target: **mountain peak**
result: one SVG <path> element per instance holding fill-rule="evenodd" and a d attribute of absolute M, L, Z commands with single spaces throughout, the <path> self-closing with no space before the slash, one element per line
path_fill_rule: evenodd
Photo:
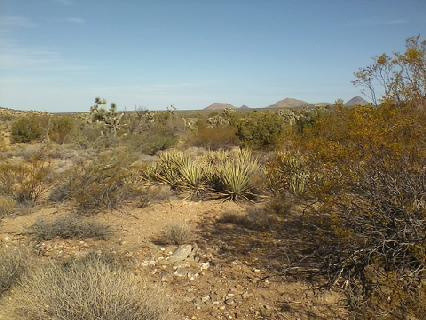
<path fill-rule="evenodd" d="M 235 109 L 236 107 L 231 104 L 227 103 L 213 103 L 204 109 L 204 110 L 215 111 L 219 111 L 223 110 L 227 108 Z"/>
<path fill-rule="evenodd" d="M 359 96 L 355 96 L 347 102 L 346 101 L 345 106 L 349 107 L 358 106 L 363 106 L 368 104 L 368 102 L 363 98 Z"/>
<path fill-rule="evenodd" d="M 279 101 L 274 104 L 271 105 L 267 108 L 298 108 L 310 104 L 304 101 L 292 98 L 287 97 L 282 100 Z"/>

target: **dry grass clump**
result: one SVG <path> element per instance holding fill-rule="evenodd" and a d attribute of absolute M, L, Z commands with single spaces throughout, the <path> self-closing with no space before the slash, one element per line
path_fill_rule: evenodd
<path fill-rule="evenodd" d="M 160 241 L 165 244 L 180 245 L 189 243 L 192 239 L 193 236 L 189 227 L 185 224 L 171 224 L 166 227 L 161 237 Z"/>
<path fill-rule="evenodd" d="M 157 294 L 155 288 L 150 288 L 137 276 L 116 266 L 107 263 L 101 259 L 82 259 L 64 265 L 52 264 L 39 269 L 24 278 L 13 299 L 16 306 L 14 312 L 22 320 L 55 320 L 59 319 L 78 320 L 162 320 L 170 319 L 168 311 L 168 305 L 160 294 Z"/>
<path fill-rule="evenodd" d="M 275 227 L 279 222 L 276 215 L 272 215 L 261 209 L 255 208 L 248 210 L 248 214 L 240 214 L 236 212 L 226 212 L 222 215 L 218 221 L 219 223 L 232 224 L 244 227 L 244 228 L 252 230 L 261 231 L 269 230 Z"/>
<path fill-rule="evenodd" d="M 15 211 L 16 205 L 16 201 L 10 197 L 0 196 L 0 219 L 6 216 L 13 214 Z"/>
<path fill-rule="evenodd" d="M 66 216 L 55 219 L 51 223 L 41 219 L 31 226 L 30 233 L 39 240 L 50 240 L 55 238 L 70 239 L 68 238 L 77 239 L 85 239 L 90 238 L 107 240 L 111 235 L 111 230 L 108 226 L 98 222 L 91 222 L 76 216 Z"/>
<path fill-rule="evenodd" d="M 18 282 L 26 271 L 29 265 L 28 258 L 28 251 L 22 248 L 5 247 L 0 249 L 0 298 L 2 294 L 8 290 Z"/>

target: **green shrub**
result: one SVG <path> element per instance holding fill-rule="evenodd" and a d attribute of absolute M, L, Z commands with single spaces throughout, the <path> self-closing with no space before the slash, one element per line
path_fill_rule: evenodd
<path fill-rule="evenodd" d="M 107 240 L 111 234 L 110 228 L 107 226 L 101 223 L 84 220 L 80 217 L 72 216 L 66 216 L 58 218 L 51 222 L 41 219 L 31 226 L 30 233 L 39 240 L 50 240 L 55 238 L 70 239 L 85 239 L 90 238 Z"/>
<path fill-rule="evenodd" d="M 168 310 L 168 305 L 155 288 L 149 287 L 137 276 L 118 267 L 105 262 L 101 259 L 80 259 L 64 265 L 52 264 L 40 268 L 23 279 L 20 286 L 12 298 L 14 302 L 14 312 L 19 319 L 27 320 L 55 320 L 59 319 L 76 320 L 162 320 L 171 319 Z"/>
<path fill-rule="evenodd" d="M 26 143 L 34 141 L 39 140 L 45 137 L 48 121 L 48 117 L 43 115 L 34 114 L 30 114 L 19 118 L 12 124 L 11 131 L 11 137 L 13 142 L 18 143 Z"/>
<path fill-rule="evenodd" d="M 273 149 L 279 141 L 284 130 L 285 123 L 282 117 L 273 112 L 254 112 L 247 115 L 247 116 L 236 121 L 237 135 L 243 146 L 259 149 Z"/>
<path fill-rule="evenodd" d="M 133 150 L 145 154 L 154 155 L 161 151 L 167 150 L 177 144 L 177 138 L 173 132 L 166 130 L 154 129 L 147 132 L 136 134 L 130 134 L 122 138 L 123 142 L 127 145 Z"/>

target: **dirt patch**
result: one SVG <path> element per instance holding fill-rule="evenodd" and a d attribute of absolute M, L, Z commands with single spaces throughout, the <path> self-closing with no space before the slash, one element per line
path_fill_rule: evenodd
<path fill-rule="evenodd" d="M 62 259 L 83 255 L 92 251 L 107 252 L 129 258 L 133 261 L 132 268 L 135 273 L 141 274 L 174 293 L 173 301 L 181 319 L 344 319 L 346 314 L 341 295 L 335 292 L 323 291 L 314 291 L 307 282 L 282 278 L 278 273 L 282 247 L 291 244 L 282 242 L 275 228 L 265 228 L 261 231 L 250 229 L 250 225 L 241 225 L 219 222 L 224 212 L 231 212 L 244 218 L 252 205 L 232 202 L 172 200 L 152 205 L 145 208 L 124 208 L 120 210 L 101 213 L 89 219 L 111 226 L 113 234 L 110 240 L 96 240 L 56 239 L 40 242 L 35 241 L 26 232 L 31 225 L 40 218 L 48 220 L 66 214 L 72 214 L 72 208 L 62 207 L 36 208 L 29 215 L 5 218 L 0 225 L 0 238 L 3 243 L 10 244 L 25 241 L 41 259 L 53 258 Z M 185 223 L 193 234 L 193 243 L 189 244 L 194 253 L 190 258 L 172 262 L 170 258 L 179 246 L 163 246 L 155 243 L 154 239 L 158 238 L 167 226 L 173 223 Z M 0 319 L 12 319 L 10 315 L 0 315 Z M 8 300 L 4 296 L 3 303 Z"/>

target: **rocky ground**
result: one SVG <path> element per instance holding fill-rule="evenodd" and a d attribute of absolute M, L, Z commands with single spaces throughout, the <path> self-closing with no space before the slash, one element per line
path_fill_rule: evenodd
<path fill-rule="evenodd" d="M 248 224 L 234 222 L 223 219 L 223 215 L 227 212 L 243 218 L 254 209 L 252 205 L 231 202 L 211 201 L 196 202 L 179 199 L 174 199 L 151 205 L 145 208 L 126 208 L 116 211 L 101 213 L 92 218 L 112 226 L 114 233 L 110 240 L 69 240 L 55 239 L 48 241 L 35 241 L 26 233 L 28 229 L 38 218 L 51 219 L 69 213 L 72 209 L 65 206 L 37 207 L 24 215 L 5 218 L 0 225 L 0 241 L 5 245 L 24 243 L 32 248 L 40 259 L 52 258 L 61 260 L 86 254 L 92 251 L 112 253 L 128 259 L 134 272 L 142 274 L 150 280 L 164 288 L 169 299 L 173 301 L 174 308 L 177 319 L 345 319 L 346 314 L 342 297 L 338 292 L 322 291 L 313 290 L 312 286 L 304 281 L 285 278 L 280 273 L 280 263 L 285 259 L 282 248 L 293 245 L 286 240 L 292 237 L 280 237 L 277 232 L 285 232 L 285 221 L 266 221 L 271 227 L 254 228 Z M 164 245 L 158 240 L 166 225 L 179 222 L 184 223 L 191 228 L 192 238 L 189 244 L 182 245 Z M 13 319 L 9 314 L 3 314 L 0 307 L 0 319 Z M 0 302 L 0 306 L 11 303 L 6 296 Z"/>

